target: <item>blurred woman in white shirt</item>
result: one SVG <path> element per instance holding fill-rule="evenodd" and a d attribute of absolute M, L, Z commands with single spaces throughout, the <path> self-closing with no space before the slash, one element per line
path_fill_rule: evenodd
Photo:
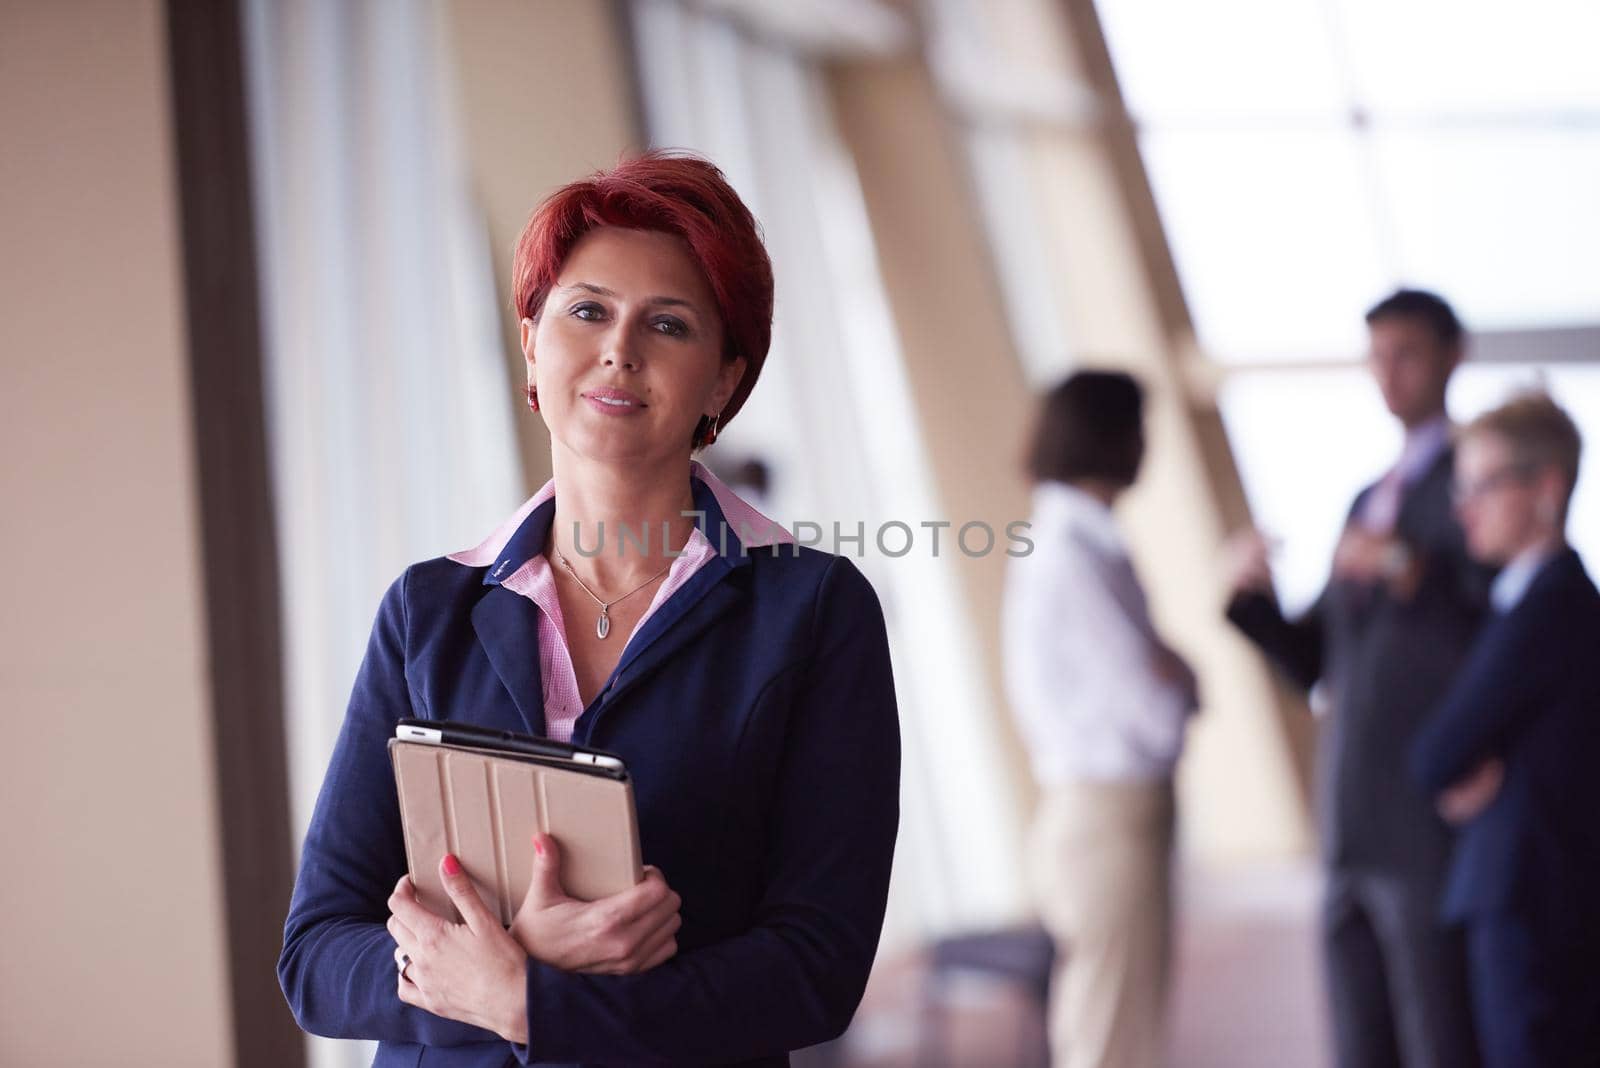
<path fill-rule="evenodd" d="M 1135 379 L 1121 372 L 1075 373 L 1045 396 L 1030 450 L 1033 552 L 1009 564 L 1004 612 L 1007 687 L 1043 796 L 1030 836 L 1030 874 L 1042 919 L 1057 943 L 1059 964 L 1051 994 L 1050 1029 L 1053 1063 L 1071 1068 L 1139 1067 L 1161 1063 L 1171 923 L 1171 865 L 1175 820 L 1172 780 L 1188 719 L 1198 706 L 1195 674 L 1156 632 L 1111 508 L 1135 480 L 1144 454 L 1143 391 Z"/>

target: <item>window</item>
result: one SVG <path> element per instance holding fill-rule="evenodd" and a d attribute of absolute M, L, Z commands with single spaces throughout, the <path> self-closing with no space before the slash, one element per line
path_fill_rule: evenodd
<path fill-rule="evenodd" d="M 1600 439 L 1600 196 L 1600 71 L 1592 47 L 1600 37 L 1600 6 L 1578 0 L 1541 0 L 1516 7 L 1437 0 L 1222 0 L 1201 6 L 1166 0 L 1102 0 L 1098 8 L 1201 345 L 1210 359 L 1227 368 L 1221 409 L 1257 520 L 1284 540 L 1278 573 L 1286 601 L 1303 607 L 1321 587 L 1349 498 L 1394 460 L 1400 437 L 1361 367 L 1364 309 L 1400 283 L 1434 289 L 1449 298 L 1475 335 L 1474 354 L 1451 388 L 1451 412 L 1460 420 L 1493 406 L 1516 387 L 1542 383 L 1571 412 L 1592 445 Z M 1570 530 L 1591 561 L 1600 560 L 1600 487 L 1588 472 L 1580 479 Z"/>

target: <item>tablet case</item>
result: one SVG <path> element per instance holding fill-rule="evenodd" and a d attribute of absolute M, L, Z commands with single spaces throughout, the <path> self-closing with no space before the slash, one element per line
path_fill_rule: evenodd
<path fill-rule="evenodd" d="M 438 868 L 444 853 L 454 853 L 485 902 L 509 926 L 529 887 L 533 859 L 532 836 L 541 832 L 554 837 L 560 849 L 562 887 L 569 896 L 589 901 L 630 888 L 643 878 L 632 787 L 624 772 L 606 772 L 523 756 L 456 746 L 391 739 L 387 744 L 395 773 L 410 876 L 423 905 L 439 915 L 460 920 L 443 887 Z"/>

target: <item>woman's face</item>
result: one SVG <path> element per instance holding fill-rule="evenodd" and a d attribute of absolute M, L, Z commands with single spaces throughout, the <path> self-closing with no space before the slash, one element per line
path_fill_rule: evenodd
<path fill-rule="evenodd" d="M 557 446 L 594 460 L 649 462 L 689 453 L 691 436 L 701 417 L 720 413 L 743 375 L 746 360 L 723 361 L 723 329 L 712 292 L 695 259 L 679 237 L 661 232 L 602 226 L 584 235 L 567 257 L 536 321 L 523 319 L 520 331 L 530 385 L 536 388 L 540 410 Z"/>

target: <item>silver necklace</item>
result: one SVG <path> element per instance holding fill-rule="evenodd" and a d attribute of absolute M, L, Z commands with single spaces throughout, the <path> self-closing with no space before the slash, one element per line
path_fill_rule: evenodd
<path fill-rule="evenodd" d="M 570 563 L 557 547 L 553 547 L 558 560 L 579 586 L 601 608 L 596 623 L 596 636 L 602 640 L 606 639 L 610 631 L 609 608 L 643 589 L 670 569 L 671 562 L 635 588 L 607 603 L 598 596 L 584 583 Z"/>

